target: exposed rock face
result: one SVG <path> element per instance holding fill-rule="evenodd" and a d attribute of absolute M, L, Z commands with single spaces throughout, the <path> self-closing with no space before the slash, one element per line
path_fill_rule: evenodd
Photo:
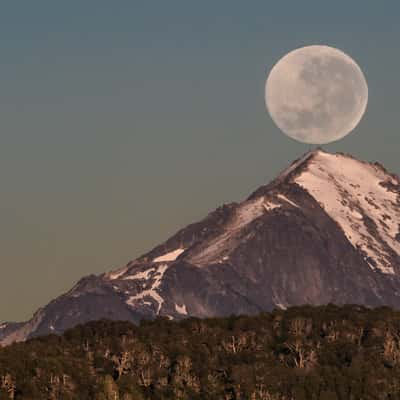
<path fill-rule="evenodd" d="M 21 325 L 9 325 L 0 331 L 0 343 L 4 344 L 51 332 L 59 333 L 79 323 L 102 318 L 133 321 L 163 315 L 175 320 L 189 316 L 205 317 L 235 314 L 252 314 L 262 311 L 302 304 L 355 303 L 370 306 L 387 305 L 400 307 L 400 180 L 378 164 L 365 163 L 348 156 L 315 150 L 304 155 L 269 184 L 258 189 L 245 201 L 222 206 L 200 222 L 188 226 L 148 253 L 129 263 L 122 269 L 99 276 L 90 276 L 81 280 L 72 290 L 53 301 L 40 311 L 40 318 Z"/>

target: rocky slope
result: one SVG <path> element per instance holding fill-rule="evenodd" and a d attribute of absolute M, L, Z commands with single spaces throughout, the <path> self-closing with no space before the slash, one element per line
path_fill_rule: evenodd
<path fill-rule="evenodd" d="M 387 172 L 381 165 L 362 162 L 347 155 L 326 153 L 315 149 L 296 161 L 269 184 L 258 189 L 245 201 L 222 206 L 200 221 L 181 230 L 164 243 L 118 270 L 102 275 L 83 278 L 75 287 L 37 312 L 31 321 L 21 324 L 0 324 L 0 341 L 2 345 L 51 332 L 59 333 L 79 323 L 104 318 L 137 322 L 144 318 L 153 318 L 159 315 L 175 320 L 189 316 L 206 317 L 236 314 L 254 314 L 262 311 L 302 304 L 355 303 L 370 306 L 388 305 L 400 307 L 400 181 L 398 177 Z"/>

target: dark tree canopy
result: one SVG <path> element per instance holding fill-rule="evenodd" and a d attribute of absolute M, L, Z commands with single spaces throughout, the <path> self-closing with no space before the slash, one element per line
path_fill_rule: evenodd
<path fill-rule="evenodd" d="M 343 306 L 328 305 L 319 307 L 306 306 L 252 316 L 238 316 L 202 320 L 191 318 L 176 323 L 162 318 L 152 321 L 143 321 L 139 327 L 126 322 L 98 321 L 79 326 L 61 336 L 51 335 L 16 344 L 0 349 L 0 399 L 146 400 L 183 399 L 291 400 L 400 399 L 400 312 L 387 308 L 369 309 L 358 306 Z"/>

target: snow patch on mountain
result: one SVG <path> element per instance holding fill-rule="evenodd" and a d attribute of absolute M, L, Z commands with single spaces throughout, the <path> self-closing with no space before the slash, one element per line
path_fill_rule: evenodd
<path fill-rule="evenodd" d="M 277 180 L 282 181 L 300 166 L 312 157 L 314 156 L 314 154 L 318 153 L 318 150 L 312 150 L 314 151 L 310 151 L 305 154 L 282 172 L 277 178 Z"/>
<path fill-rule="evenodd" d="M 311 159 L 306 170 L 301 173 L 294 181 L 309 192 L 319 203 L 331 218 L 336 221 L 343 230 L 348 240 L 364 254 L 366 260 L 372 268 L 387 274 L 395 274 L 392 264 L 393 253 L 400 255 L 400 243 L 396 237 L 398 233 L 400 217 L 400 204 L 399 193 L 400 183 L 378 166 L 361 162 L 352 158 L 337 154 L 324 153 L 320 151 Z"/>
<path fill-rule="evenodd" d="M 244 228 L 249 224 L 266 213 L 282 207 L 282 202 L 287 203 L 299 209 L 297 204 L 284 195 L 275 193 L 270 196 L 262 196 L 244 202 L 239 206 L 234 215 L 224 228 L 223 232 L 219 235 L 211 239 L 207 242 L 193 255 L 189 256 L 188 261 L 199 266 L 211 263 L 221 263 L 221 258 L 230 252 L 235 249 L 235 236 Z"/>
<path fill-rule="evenodd" d="M 162 262 L 171 262 L 176 260 L 178 256 L 179 256 L 187 249 L 182 248 L 178 248 L 178 249 L 172 251 L 165 254 L 154 259 L 153 262 L 157 263 Z"/>
<path fill-rule="evenodd" d="M 243 203 L 239 206 L 231 220 L 226 225 L 222 233 L 216 237 L 212 238 L 204 243 L 202 247 L 190 257 L 189 262 L 199 266 L 211 263 L 218 263 L 221 258 L 227 255 L 227 252 L 234 249 L 234 240 L 237 233 L 246 226 L 269 210 L 268 208 L 273 206 L 267 204 L 264 196 L 262 196 L 254 200 L 250 200 Z"/>
<path fill-rule="evenodd" d="M 295 203 L 289 199 L 284 195 L 282 194 L 278 194 L 277 197 L 282 200 L 288 203 L 297 208 L 299 208 L 299 206 Z"/>
<path fill-rule="evenodd" d="M 184 315 L 188 315 L 187 308 L 186 310 L 186 305 L 184 304 L 181 306 L 180 306 L 177 304 L 175 304 L 175 308 L 176 312 L 178 312 L 180 314 Z"/>
<path fill-rule="evenodd" d="M 238 230 L 247 225 L 260 216 L 264 213 L 264 209 L 263 204 L 265 200 L 263 196 L 261 198 L 251 201 L 243 203 L 238 209 L 236 215 L 231 223 L 228 227 L 228 231 L 233 231 Z"/>
<path fill-rule="evenodd" d="M 265 201 L 263 204 L 263 206 L 264 210 L 268 212 L 277 208 L 280 208 L 281 206 L 280 204 L 276 204 L 276 203 L 269 201 Z"/>
<path fill-rule="evenodd" d="M 113 280 L 119 279 L 122 276 L 128 271 L 129 267 L 127 266 L 122 268 L 121 268 L 116 271 L 112 272 L 107 275 L 108 279 Z"/>
<path fill-rule="evenodd" d="M 32 333 L 36 330 L 42 321 L 44 317 L 43 309 L 39 309 L 34 315 L 32 319 L 26 323 L 1 340 L 0 341 L 0 346 L 6 346 L 12 343 L 26 341 L 29 336 Z"/>
<path fill-rule="evenodd" d="M 144 271 L 138 272 L 136 274 L 124 276 L 123 279 L 124 280 L 145 280 L 149 279 L 149 277 L 153 272 L 157 271 L 157 268 L 155 266 Z"/>
<path fill-rule="evenodd" d="M 130 297 L 126 302 L 129 306 L 134 306 L 142 301 L 144 303 L 144 298 L 152 298 L 157 304 L 157 309 L 156 314 L 158 315 L 160 313 L 164 300 L 159 293 L 159 288 L 162 282 L 163 277 L 165 273 L 168 268 L 168 264 L 162 264 L 157 267 L 151 277 L 152 280 L 150 288 L 146 289 L 135 295 Z"/>

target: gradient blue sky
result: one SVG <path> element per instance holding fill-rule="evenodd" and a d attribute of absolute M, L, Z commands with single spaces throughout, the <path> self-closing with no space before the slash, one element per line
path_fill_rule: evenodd
<path fill-rule="evenodd" d="M 400 37 L 400 2 L 359 0 L 327 2 L 315 1 L 151 1 L 39 1 L 5 2 L 0 13 L 0 273 L 0 320 L 19 320 L 29 317 L 33 311 L 72 286 L 80 277 L 118 267 L 148 250 L 188 223 L 198 220 L 223 203 L 243 199 L 254 189 L 269 180 L 308 148 L 281 134 L 266 113 L 264 105 L 264 84 L 268 71 L 279 58 L 292 49 L 311 44 L 325 44 L 340 48 L 354 58 L 363 70 L 369 85 L 369 107 L 359 127 L 347 138 L 325 148 L 330 151 L 345 151 L 367 160 L 380 161 L 391 171 L 400 173 L 399 149 Z"/>

